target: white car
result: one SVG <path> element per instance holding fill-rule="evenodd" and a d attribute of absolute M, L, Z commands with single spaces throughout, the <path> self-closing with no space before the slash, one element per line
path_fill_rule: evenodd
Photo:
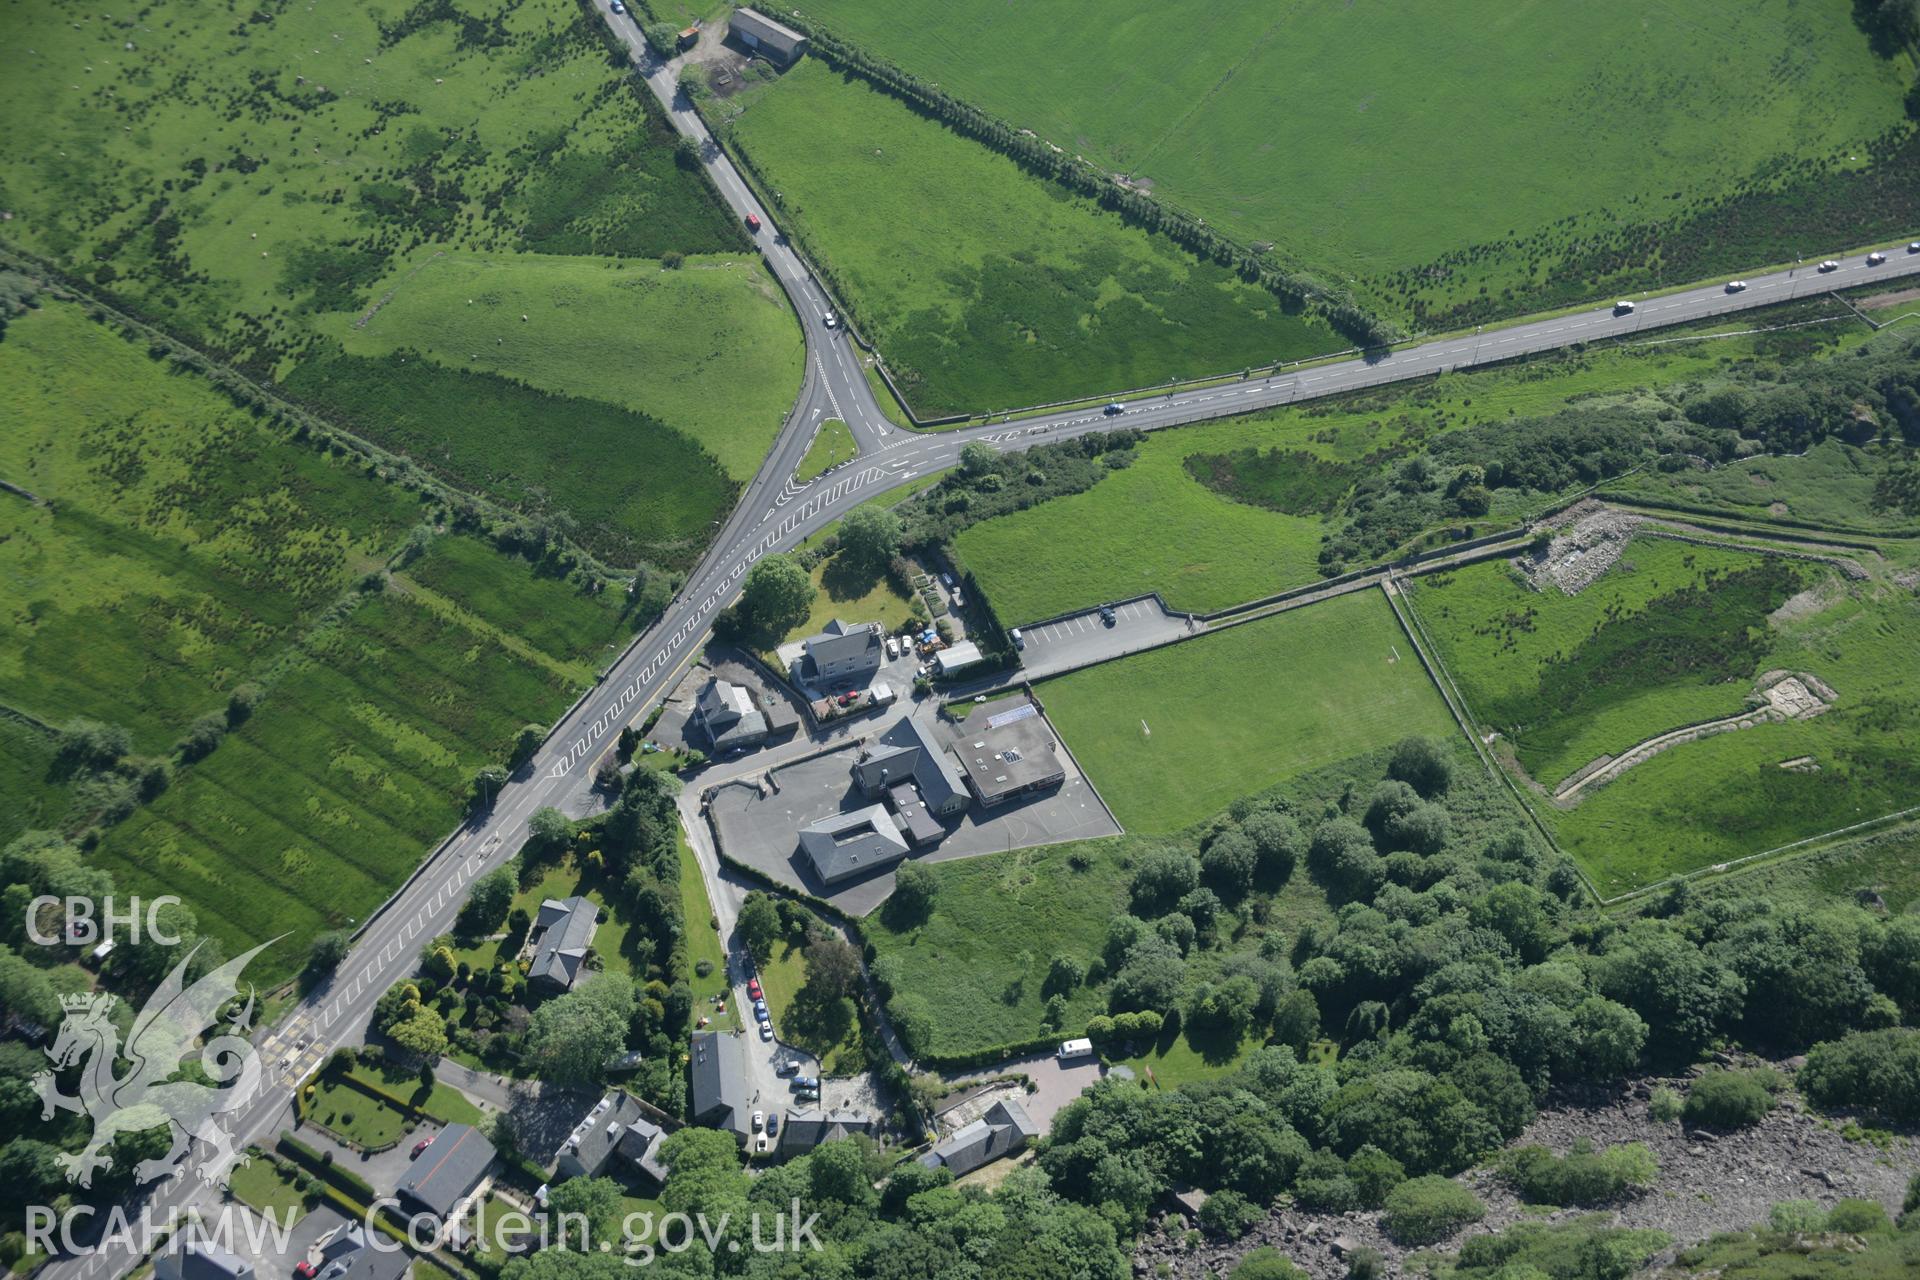
<path fill-rule="evenodd" d="M 774 1032 L 770 1022 L 762 1021 L 759 1025 L 759 1030 L 760 1038 L 764 1041 L 772 1041 L 774 1038 Z"/>
<path fill-rule="evenodd" d="M 1727 283 L 1725 287 L 1726 292 L 1730 294 L 1742 292 L 1748 287 L 1747 282 L 1740 280 L 1735 280 Z"/>
<path fill-rule="evenodd" d="M 758 1133 L 763 1132 L 765 1125 L 765 1113 L 762 1111 L 756 1111 L 752 1114 L 751 1123 L 753 1132 Z"/>
<path fill-rule="evenodd" d="M 1907 252 L 1910 254 L 1920 254 L 1920 241 L 1916 241 L 1908 243 Z"/>
<path fill-rule="evenodd" d="M 823 314 L 823 323 L 826 328 L 831 329 L 837 328 L 838 324 L 837 316 L 833 312 L 828 312 Z"/>
<path fill-rule="evenodd" d="M 1630 300 L 1621 300 L 1616 302 L 1613 310 L 1615 315 L 1628 315 L 1634 313 L 1636 304 Z"/>
<path fill-rule="evenodd" d="M 1838 269 L 1840 265 L 1838 261 L 1834 260 L 1825 260 L 1818 265 L 1818 271 L 1822 273 L 1827 273 L 1832 272 Z"/>
<path fill-rule="evenodd" d="M 1867 255 L 1866 260 L 1867 264 L 1871 266 L 1878 266 L 1886 261 L 1887 255 L 1883 252 L 1875 251 Z"/>

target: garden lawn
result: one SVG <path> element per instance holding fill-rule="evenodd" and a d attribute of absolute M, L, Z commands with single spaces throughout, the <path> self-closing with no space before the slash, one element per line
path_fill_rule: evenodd
<path fill-rule="evenodd" d="M 384 1062 L 374 1067 L 363 1061 L 356 1064 L 350 1073 L 354 1078 L 409 1100 L 421 1110 L 443 1123 L 460 1123 L 478 1125 L 484 1120 L 484 1112 L 454 1086 L 436 1081 L 422 1096 L 419 1073 L 415 1070 L 398 1069 Z"/>
<path fill-rule="evenodd" d="M 471 777 L 480 766 L 503 760 L 521 723 L 552 720 L 574 696 L 574 683 L 452 620 L 394 593 L 366 599 L 343 625 L 316 633 L 292 668 L 276 680 L 255 714 L 156 800 L 107 833 L 95 856 L 125 891 L 180 894 L 231 955 L 287 932 L 253 967 L 263 986 L 298 970 L 313 934 L 364 919 L 463 817 Z"/>
<path fill-rule="evenodd" d="M 304 1198 L 267 1155 L 254 1149 L 250 1161 L 233 1169 L 228 1185 L 232 1194 L 255 1211 L 271 1216 L 277 1226 L 284 1229 L 297 1223 L 308 1211 Z"/>
<path fill-rule="evenodd" d="M 72 304 L 43 299 L 41 308 L 11 320 L 0 348 L 1 474 L 46 501 L 43 506 L 9 495 L 0 506 L 0 580 L 7 582 L 0 633 L 0 701 L 54 724 L 85 715 L 129 728 L 138 753 L 162 753 L 200 714 L 224 708 L 229 692 L 276 658 L 310 619 L 392 551 L 421 510 L 414 496 L 345 468 L 263 427 L 213 390 L 155 360 Z"/>
<path fill-rule="evenodd" d="M 1375 750 L 1410 734 L 1450 735 L 1454 724 L 1380 592 L 1367 590 L 1062 676 L 1038 687 L 1046 711 L 1114 814 L 1129 831 L 1170 833 L 1291 777 Z"/>
<path fill-rule="evenodd" d="M 1184 1029 L 1170 1037 L 1163 1035 L 1149 1050 L 1120 1060 L 1144 1080 L 1151 1071 L 1153 1081 L 1162 1089 L 1173 1089 L 1192 1083 L 1216 1078 L 1235 1070 L 1264 1043 L 1264 1035 L 1250 1034 L 1231 1044 L 1197 1043 L 1189 1030 Z"/>
<path fill-rule="evenodd" d="M 1554 289 L 1590 287 L 1583 271 L 1710 271 L 1793 257 L 1788 232 L 1828 246 L 1853 243 L 1877 221 L 1884 236 L 1906 233 L 1897 208 L 1913 189 L 1911 167 L 1866 174 L 1869 140 L 1905 127 L 1901 99 L 1913 75 L 1909 57 L 1877 58 L 1846 0 L 1756 0 L 1733 11 L 1694 0 L 1632 0 L 1573 8 L 1540 0 L 1466 0 L 1445 6 L 1386 0 L 1363 4 L 1222 6 L 1201 0 L 1011 7 L 994 0 L 819 0 L 805 12 L 832 32 L 1106 170 L 1149 182 L 1157 198 L 1335 281 L 1358 276 L 1363 292 L 1395 307 L 1469 302 L 1484 290 L 1515 311 Z M 1839 186 L 1834 201 L 1762 201 L 1756 193 L 1821 186 Z M 1732 196 L 1742 217 L 1714 220 L 1710 205 Z M 1574 242 L 1592 237 L 1602 248 L 1583 256 Z"/>
<path fill-rule="evenodd" d="M 802 461 L 794 474 L 795 484 L 806 484 L 829 469 L 858 456 L 858 445 L 845 421 L 835 418 L 825 420 L 817 431 Z"/>
<path fill-rule="evenodd" d="M 711 1019 L 711 1029 L 726 1031 L 737 1025 L 731 1000 L 725 948 L 714 923 L 715 915 L 695 856 L 682 833 L 678 836 L 680 863 L 679 883 L 689 966 L 687 977 L 691 992 L 694 1017 L 706 1016 Z M 714 997 L 725 997 L 728 1002 L 726 1014 L 714 1014 Z M 703 959 L 711 966 L 706 976 L 701 976 L 697 968 Z"/>
<path fill-rule="evenodd" d="M 1255 505 L 1205 481 L 1215 474 L 1209 460 L 1275 450 L 1305 455 L 1350 473 L 1341 490 L 1372 468 L 1393 466 L 1423 436 L 1562 409 L 1573 397 L 1635 397 L 1649 387 L 1707 379 L 1761 351 L 1753 338 L 1733 338 L 1660 348 L 1566 353 L 1508 368 L 1456 374 L 1377 392 L 1150 434 L 1137 448 L 1137 461 L 1087 490 L 971 526 L 958 535 L 955 546 L 1006 624 L 1017 624 L 1155 590 L 1173 607 L 1207 613 L 1318 580 L 1321 538 L 1334 527 L 1319 511 Z M 1545 500 L 1501 489 L 1486 528 L 1524 515 Z"/>
<path fill-rule="evenodd" d="M 861 326 L 880 346 L 905 393 L 922 415 L 1002 409 L 1141 386 L 1342 348 L 1346 341 L 1321 324 L 1287 312 L 1273 295 L 1038 178 L 865 84 L 808 58 L 754 98 L 731 127 L 810 250 L 820 257 Z"/>
<path fill-rule="evenodd" d="M 854 566 L 843 555 L 835 554 L 815 567 L 810 574 L 817 590 L 806 619 L 787 634 L 782 643 L 818 634 L 830 620 L 838 618 L 850 623 L 879 622 L 888 635 L 900 631 L 912 617 L 912 599 L 897 592 L 884 572 L 875 573 Z"/>
<path fill-rule="evenodd" d="M 1485 561 L 1460 570 L 1413 579 L 1407 593 L 1476 718 L 1508 739 L 1526 770 L 1549 790 L 1601 754 L 1616 755 L 1657 733 L 1739 712 L 1747 701 L 1758 651 L 1745 640 L 1795 588 L 1801 576 L 1786 560 L 1644 534 L 1632 540 L 1611 569 L 1577 595 L 1535 590 L 1521 582 L 1506 560 Z M 1733 584 L 1760 574 L 1779 583 L 1770 590 L 1734 591 Z"/>
<path fill-rule="evenodd" d="M 340 1137 L 365 1149 L 385 1149 L 397 1144 L 406 1132 L 407 1117 L 392 1105 L 337 1080 L 324 1076 L 314 1084 L 314 1097 L 306 1104 L 305 1117 Z"/>
<path fill-rule="evenodd" d="M 807 979 L 804 950 L 783 939 L 776 943 L 773 959 L 757 971 L 778 1038 L 818 1056 L 824 1076 L 850 1076 L 864 1069 L 858 1018 L 851 1000 L 845 999 L 823 1009 L 802 995 Z"/>
<path fill-rule="evenodd" d="M 322 327 L 352 355 L 372 358 L 410 350 L 448 367 L 500 375 L 556 395 L 584 396 L 649 415 L 679 432 L 717 459 L 730 478 L 743 483 L 756 472 L 780 427 L 803 375 L 804 343 L 792 310 L 758 258 L 749 253 L 690 257 L 676 270 L 651 259 L 613 260 L 507 253 L 452 253 L 427 258 L 381 283 L 385 304 L 361 327 L 350 312 L 328 316 Z M 617 463 L 619 456 L 602 454 L 595 464 Z"/>

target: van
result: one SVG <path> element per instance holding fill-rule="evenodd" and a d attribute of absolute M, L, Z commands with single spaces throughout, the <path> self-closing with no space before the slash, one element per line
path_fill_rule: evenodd
<path fill-rule="evenodd" d="M 885 652 L 889 661 L 898 659 L 900 653 L 900 645 L 898 637 L 888 636 L 885 642 Z"/>
<path fill-rule="evenodd" d="M 1630 300 L 1621 300 L 1616 302 L 1614 309 L 1614 315 L 1629 315 L 1634 313 L 1636 304 Z"/>
<path fill-rule="evenodd" d="M 1016 649 L 1024 649 L 1024 640 L 1020 628 L 1012 628 L 1009 634 L 1010 638 Z"/>
<path fill-rule="evenodd" d="M 965 608 L 965 600 L 963 592 L 957 588 L 953 590 L 951 598 L 951 604 L 954 609 Z"/>

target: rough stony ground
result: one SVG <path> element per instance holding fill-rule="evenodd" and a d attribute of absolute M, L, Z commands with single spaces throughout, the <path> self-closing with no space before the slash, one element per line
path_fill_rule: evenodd
<path fill-rule="evenodd" d="M 1516 1145 L 1537 1143 L 1563 1153 L 1582 1136 L 1607 1146 L 1639 1140 L 1653 1150 L 1661 1166 L 1657 1187 L 1644 1195 L 1605 1210 L 1617 1226 L 1664 1230 L 1678 1246 L 1761 1222 L 1776 1202 L 1803 1198 L 1828 1206 L 1843 1198 L 1871 1198 L 1897 1212 L 1909 1178 L 1920 1169 L 1920 1144 L 1910 1135 L 1897 1137 L 1889 1150 L 1841 1136 L 1842 1120 L 1809 1115 L 1791 1092 L 1773 1113 L 1753 1129 L 1717 1135 L 1654 1123 L 1647 1111 L 1652 1087 L 1666 1082 L 1684 1092 L 1685 1081 L 1649 1080 L 1603 1093 L 1564 1099 L 1543 1112 Z M 1136 1276 L 1155 1276 L 1166 1263 L 1167 1275 L 1185 1280 L 1227 1276 L 1238 1258 L 1259 1245 L 1274 1245 L 1317 1280 L 1343 1280 L 1347 1270 L 1336 1245 L 1374 1247 L 1388 1260 L 1390 1274 L 1401 1274 L 1406 1253 L 1385 1238 L 1372 1211 L 1330 1216 L 1278 1209 L 1243 1239 L 1229 1244 L 1207 1241 L 1188 1246 L 1189 1225 L 1177 1217 L 1164 1218 L 1143 1237 L 1133 1259 Z M 1550 1222 L 1585 1216 L 1595 1210 L 1563 1210 L 1550 1215 L 1522 1214 L 1519 1201 L 1483 1168 L 1460 1176 L 1488 1204 L 1488 1218 L 1451 1243 L 1525 1218 Z"/>

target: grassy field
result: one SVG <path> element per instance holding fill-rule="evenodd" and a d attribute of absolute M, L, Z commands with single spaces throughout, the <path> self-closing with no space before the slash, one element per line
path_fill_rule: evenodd
<path fill-rule="evenodd" d="M 57 764 L 52 736 L 9 716 L 0 716 L 0 798 L 0 846 L 29 829 L 66 830 L 74 810 L 73 797 Z"/>
<path fill-rule="evenodd" d="M 499 375 L 553 394 L 587 397 L 653 416 L 712 454 L 734 481 L 750 480 L 772 443 L 802 377 L 804 345 L 791 309 L 757 257 L 743 254 L 689 258 L 676 270 L 653 261 L 508 254 L 451 253 L 427 258 L 376 286 L 385 303 L 363 326 L 346 314 L 323 316 L 320 327 L 353 356 L 379 358 L 404 349 L 451 368 Z M 602 466 L 619 454 L 610 451 L 591 459 Z"/>
<path fill-rule="evenodd" d="M 424 554 L 406 569 L 403 580 L 428 602 L 455 610 L 467 627 L 496 636 L 502 643 L 551 660 L 579 683 L 586 684 L 628 642 L 639 619 L 614 588 L 591 596 L 569 581 L 545 575 L 523 560 L 503 556 L 486 545 L 467 537 L 448 536 L 435 539 Z"/>
<path fill-rule="evenodd" d="M 343 1139 L 366 1149 L 380 1149 L 395 1146 L 406 1133 L 406 1116 L 396 1107 L 332 1077 L 323 1077 L 315 1086 L 314 1096 L 306 1105 L 306 1117 Z"/>
<path fill-rule="evenodd" d="M 124 725 L 142 753 L 163 751 L 197 715 L 225 706 L 227 694 L 288 644 L 307 620 L 385 558 L 420 514 L 417 498 L 395 487 L 379 484 L 265 430 L 219 395 L 168 369 L 70 304 L 51 303 L 12 322 L 0 347 L 0 417 L 15 425 L 0 435 L 0 474 L 46 500 L 41 506 L 8 494 L 0 504 L 0 577 L 8 583 L 0 639 L 0 700 L 55 724 L 80 714 Z"/>
<path fill-rule="evenodd" d="M 1334 473 L 1328 484 L 1343 489 L 1372 469 L 1394 465 L 1400 453 L 1442 432 L 1558 410 L 1573 400 L 1606 404 L 1604 397 L 1637 400 L 1650 388 L 1708 380 L 1765 350 L 1762 340 L 1743 337 L 1657 348 L 1588 350 L 1494 370 L 1455 374 L 1401 388 L 1151 434 L 1138 448 L 1138 461 L 1087 491 L 974 525 L 958 536 L 957 548 L 1008 625 L 1155 590 L 1177 608 L 1208 612 L 1317 580 L 1320 541 L 1333 527 L 1315 493 L 1254 495 L 1217 480 L 1217 465 L 1243 464 L 1250 454 L 1303 457 Z M 1491 519 L 1513 516 L 1511 492 L 1501 490 Z M 1852 349 L 1863 337 L 1847 334 L 1836 349 Z"/>
<path fill-rule="evenodd" d="M 1913 72 L 1907 57 L 1877 58 L 1843 0 L 1757 0 L 1734 12 L 1680 0 L 1635 0 L 1574 10 L 1536 0 L 1229 7 L 1195 1 L 1009 7 L 991 0 L 819 0 L 806 13 L 836 33 L 1100 167 L 1149 182 L 1158 198 L 1334 280 L 1356 279 L 1364 295 L 1400 311 L 1489 299 L 1513 311 L 1591 275 L 1645 279 L 1712 261 L 1716 270 L 1795 256 L 1789 232 L 1827 246 L 1853 242 L 1844 232 L 1880 221 L 1883 235 L 1907 232 L 1892 186 L 1911 209 L 1912 171 L 1865 175 L 1869 141 L 1906 129 L 1901 100 Z M 1790 198 L 1824 181 L 1844 190 L 1831 204 Z"/>
<path fill-rule="evenodd" d="M 576 691 L 573 682 L 416 601 L 392 594 L 366 600 L 343 626 L 316 636 L 253 717 L 157 800 L 108 833 L 96 855 L 125 891 L 177 893 L 197 909 L 203 929 L 220 936 L 231 954 L 284 932 L 292 935 L 255 962 L 267 980 L 297 971 L 313 934 L 364 918 L 462 817 L 470 778 L 478 767 L 504 760 L 515 731 L 526 721 L 545 723 L 561 711 Z"/>
<path fill-rule="evenodd" d="M 93 287 L 452 479 L 529 512 L 572 521 L 585 544 L 612 561 L 685 564 L 767 446 L 799 381 L 799 329 L 752 259 L 744 233 L 697 172 L 675 163 L 671 128 L 610 66 L 596 21 L 565 0 L 491 1 L 444 11 L 389 2 L 334 13 L 296 7 L 236 23 L 229 8 L 202 0 L 168 8 L 165 20 L 84 12 L 49 0 L 15 13 L 0 65 L 0 152 L 9 235 Z M 746 255 L 691 259 L 683 273 L 662 272 L 654 260 L 668 253 Z"/>
<path fill-rule="evenodd" d="M 1815 907 L 1868 892 L 1877 894 L 1892 914 L 1898 915 L 1920 900 L 1920 827 L 1909 826 L 1899 831 L 1875 835 L 1832 848 L 1774 861 L 1734 875 L 1699 882 L 1699 891 L 1707 896 L 1762 897 L 1775 902 L 1799 901 Z"/>
<path fill-rule="evenodd" d="M 796 484 L 806 484 L 830 468 L 858 457 L 858 445 L 846 423 L 839 419 L 827 419 L 820 426 L 793 477 Z"/>
<path fill-rule="evenodd" d="M 754 98 L 731 128 L 832 275 L 921 414 L 1008 408 L 1160 382 L 1345 347 L 1334 332 L 1284 311 L 1272 296 L 1065 193 L 867 86 L 808 59 Z"/>
<path fill-rule="evenodd" d="M 784 1042 L 794 1044 L 817 1056 L 825 1076 L 852 1076 L 864 1069 L 858 1020 L 851 1000 L 823 1011 L 801 997 L 806 981 L 805 950 L 783 939 L 775 944 L 774 953 L 768 964 L 757 971 L 777 1034 Z"/>
<path fill-rule="evenodd" d="M 1894 455 L 1887 451 L 1862 449 L 1828 438 L 1799 456 L 1741 459 L 1704 472 L 1640 473 L 1609 489 L 1613 492 L 1724 512 L 1750 519 L 1789 519 L 1797 522 L 1872 530 L 1913 528 L 1917 521 L 1893 511 L 1875 511 L 1873 500 L 1876 484 Z"/>
<path fill-rule="evenodd" d="M 1532 590 L 1503 560 L 1485 561 L 1457 571 L 1415 579 L 1408 590 L 1452 675 L 1478 717 L 1503 734 L 1530 775 L 1550 789 L 1601 754 L 1616 754 L 1659 732 L 1735 713 L 1744 707 L 1759 650 L 1747 637 L 1765 630 L 1767 616 L 1798 589 L 1800 574 L 1788 561 L 1643 535 L 1631 541 L 1614 568 L 1577 595 Z"/>
<path fill-rule="evenodd" d="M 1807 671 L 1834 687 L 1834 709 L 1811 719 L 1762 725 L 1681 744 L 1643 762 L 1563 809 L 1540 798 L 1535 808 L 1607 895 L 1882 816 L 1920 802 L 1920 676 L 1920 603 L 1910 590 L 1875 580 L 1849 584 L 1829 569 L 1642 537 L 1630 543 L 1621 564 L 1577 596 L 1527 592 L 1496 562 L 1422 580 L 1410 596 L 1474 713 L 1511 740 L 1520 764 L 1549 788 L 1587 761 L 1673 728 L 1739 711 L 1756 675 L 1769 670 Z M 1760 576 L 1770 572 L 1795 578 L 1788 587 Z M 1792 609 L 1772 606 L 1796 586 Z"/>
<path fill-rule="evenodd" d="M 1813 615 L 1770 628 L 1770 645 L 1756 667 L 1811 671 L 1830 684 L 1839 696 L 1833 710 L 1812 719 L 1770 724 L 1696 741 L 1655 756 L 1566 811 L 1542 808 L 1562 846 L 1594 874 L 1604 892 L 1614 892 L 1858 823 L 1920 804 L 1920 600 L 1909 590 L 1870 584 L 1829 592 L 1830 603 Z M 1787 770 L 1782 765 L 1807 758 L 1812 766 Z"/>
<path fill-rule="evenodd" d="M 1366 591 L 1067 675 L 1039 686 L 1046 711 L 1118 819 L 1132 832 L 1173 832 L 1246 796 L 1294 776 L 1378 749 L 1408 734 L 1447 735 L 1454 730 L 1443 703 L 1411 650 L 1382 595 Z"/>

